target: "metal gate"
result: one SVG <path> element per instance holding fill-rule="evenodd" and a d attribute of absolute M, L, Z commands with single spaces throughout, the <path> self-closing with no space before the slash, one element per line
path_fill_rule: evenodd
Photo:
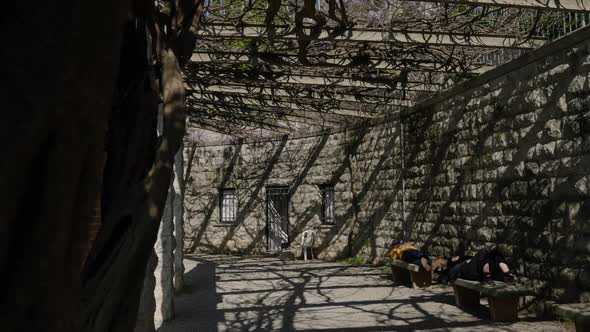
<path fill-rule="evenodd" d="M 288 187 L 267 187 L 266 193 L 267 209 L 267 228 L 268 250 L 271 251 L 279 251 L 289 244 L 289 221 L 288 212 L 289 204 Z"/>

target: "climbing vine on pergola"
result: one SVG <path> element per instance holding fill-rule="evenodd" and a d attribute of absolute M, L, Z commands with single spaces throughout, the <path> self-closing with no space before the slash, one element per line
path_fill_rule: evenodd
<path fill-rule="evenodd" d="M 589 2 L 577 0 L 554 1 L 518 0 L 428 0 L 420 1 L 386 0 L 209 0 L 194 53 L 185 73 L 185 80 L 189 93 L 187 97 L 192 126 L 243 136 L 263 133 L 267 135 L 306 130 L 315 130 L 352 123 L 360 118 L 384 116 L 396 113 L 456 83 L 475 76 L 588 22 Z"/>

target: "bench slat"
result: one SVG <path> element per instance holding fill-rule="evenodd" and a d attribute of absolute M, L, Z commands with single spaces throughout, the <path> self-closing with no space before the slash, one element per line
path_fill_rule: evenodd
<path fill-rule="evenodd" d="M 559 304 L 550 303 L 550 307 L 554 315 L 560 317 L 568 319 L 574 321 L 576 328 L 576 332 L 585 332 L 590 331 L 590 303 Z"/>
<path fill-rule="evenodd" d="M 413 264 L 408 263 L 401 260 L 393 260 L 391 263 L 391 265 L 401 268 L 409 270 L 409 271 L 418 272 L 420 271 L 420 266 Z"/>
<path fill-rule="evenodd" d="M 577 303 L 573 304 L 553 304 L 552 307 L 554 314 L 558 316 L 572 320 L 574 320 L 579 317 L 582 317 L 586 319 L 590 319 L 590 303 Z"/>
<path fill-rule="evenodd" d="M 462 279 L 456 279 L 454 283 L 458 286 L 477 291 L 481 294 L 485 296 L 498 297 L 508 297 L 513 296 L 528 295 L 533 293 L 531 289 L 528 287 L 521 285 L 506 284 L 506 283 L 496 281 L 492 284 L 484 284 L 480 282 Z"/>

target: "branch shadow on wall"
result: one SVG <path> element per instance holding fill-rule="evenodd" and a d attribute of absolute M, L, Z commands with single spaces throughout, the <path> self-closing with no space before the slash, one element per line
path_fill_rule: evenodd
<path fill-rule="evenodd" d="M 450 251 L 436 254 L 447 254 L 462 245 L 473 251 L 485 246 L 493 245 L 508 249 L 513 263 L 518 263 L 525 277 L 557 281 L 566 291 L 560 295 L 559 301 L 577 301 L 575 280 L 565 281 L 550 268 L 552 264 L 575 266 L 579 254 L 553 239 L 563 237 L 555 220 L 566 219 L 568 204 L 582 201 L 579 218 L 587 218 L 590 213 L 590 202 L 587 196 L 576 189 L 576 183 L 585 176 L 581 173 L 576 175 L 575 168 L 590 167 L 590 162 L 582 160 L 580 165 L 564 165 L 562 157 L 569 159 L 568 152 L 548 151 L 538 151 L 555 139 L 546 132 L 549 120 L 562 118 L 560 103 L 569 98 L 568 89 L 577 70 L 574 64 L 570 69 L 555 79 L 556 84 L 548 88 L 546 82 L 535 82 L 535 89 L 542 91 L 545 95 L 535 97 L 534 92 L 527 88 L 528 80 L 513 80 L 501 87 L 488 122 L 478 129 L 476 141 L 471 144 L 473 150 L 463 163 L 447 197 L 441 197 L 433 191 L 440 185 L 434 181 L 437 175 L 449 172 L 449 159 L 459 157 L 452 154 L 450 147 L 457 143 L 460 130 L 457 125 L 465 116 L 462 109 L 453 111 L 449 116 L 447 129 L 434 140 L 428 141 L 431 165 L 423 176 L 424 182 L 417 194 L 406 223 L 407 230 L 416 241 L 422 243 L 425 250 L 446 248 Z M 526 133 L 511 143 L 496 142 L 495 134 L 502 129 L 499 124 L 514 120 L 515 115 L 531 112 L 539 98 L 546 98 L 545 102 L 536 113 L 534 123 L 527 128 L 514 125 L 511 130 L 526 129 Z M 497 168 L 497 177 L 492 180 L 473 180 L 476 172 L 491 166 Z M 435 126 L 431 114 L 425 116 L 415 123 L 414 132 L 425 132 L 427 128 Z M 544 263 L 541 271 L 530 271 L 527 264 L 531 261 L 531 252 L 539 252 Z M 484 191 L 479 189 L 475 195 L 467 193 L 468 187 L 474 185 L 493 184 Z M 484 161 L 486 157 L 497 151 L 505 152 L 501 160 Z M 520 98 L 520 109 L 513 109 L 508 104 L 509 98 Z M 543 169 L 538 163 L 545 162 L 547 166 L 556 159 L 560 165 Z M 574 141 L 576 136 L 564 132 L 560 139 Z M 417 151 L 425 141 L 413 140 L 411 146 Z M 550 295 L 551 289 L 548 283 L 546 288 L 541 290 L 541 294 Z M 421 224 L 432 222 L 432 228 L 420 229 Z M 409 158 L 408 167 L 422 165 Z M 552 178 L 561 177 L 565 180 L 553 183 Z M 522 95 L 515 95 L 515 91 L 527 91 Z M 489 139 L 495 140 L 490 147 Z"/>
<path fill-rule="evenodd" d="M 387 134 L 387 125 L 379 127 L 367 127 L 359 129 L 354 133 L 355 138 L 350 140 L 346 148 L 347 154 L 344 162 L 333 175 L 335 181 L 346 171 L 350 172 L 352 181 L 350 191 L 352 195 L 351 205 L 341 214 L 337 216 L 338 224 L 326 233 L 317 248 L 321 251 L 327 250 L 337 238 L 346 235 L 347 239 L 346 247 L 340 254 L 340 258 L 357 256 L 362 253 L 370 261 L 382 255 L 377 244 L 377 236 L 384 235 L 392 237 L 401 237 L 401 229 L 392 230 L 389 234 L 378 234 L 386 221 L 393 222 L 387 218 L 394 203 L 400 200 L 402 188 L 401 170 L 394 177 L 387 174 L 402 157 L 391 152 L 399 152 L 399 129 L 395 129 L 392 134 Z M 376 138 L 369 134 L 370 130 L 380 130 L 384 132 Z M 372 148 L 360 150 L 363 144 L 373 144 Z M 361 187 L 357 189 L 354 184 L 361 183 Z"/>
<path fill-rule="evenodd" d="M 284 161 L 291 169 L 295 169 L 301 166 L 301 168 L 298 172 L 298 174 L 292 182 L 288 183 L 289 189 L 288 194 L 289 202 L 302 183 L 303 183 L 308 173 L 320 155 L 324 148 L 329 136 L 327 134 L 319 136 L 318 140 L 308 153 L 303 161 L 296 157 Z M 294 224 L 290 224 L 289 235 L 290 242 L 293 242 L 294 240 L 306 226 L 307 223 L 316 215 L 319 208 L 317 205 L 312 205 L 306 209 L 306 211 L 297 218 L 299 222 L 295 222 Z M 266 227 L 260 231 L 254 236 L 252 238 L 251 244 L 246 247 L 244 251 L 248 253 L 252 251 L 260 241 L 262 241 L 267 233 Z M 279 153 L 276 158 L 273 158 L 273 163 L 269 165 L 269 172 L 272 171 L 272 168 L 276 162 L 278 162 Z M 260 193 L 256 192 L 256 196 Z"/>
<path fill-rule="evenodd" d="M 274 167 L 286 146 L 288 138 L 288 135 L 283 135 L 279 144 L 272 155 L 268 160 L 261 175 L 258 176 L 253 191 L 249 192 L 247 200 L 243 207 L 240 207 L 236 223 L 230 227 L 220 244 L 219 247 L 228 250 L 227 245 L 228 241 L 233 238 L 237 230 L 244 222 L 249 213 L 251 212 L 254 207 L 254 203 L 258 200 L 261 192 L 268 180 Z M 263 229 L 258 231 L 258 234 L 248 234 L 253 239 L 261 239 L 266 230 Z M 251 244 L 255 244 L 260 241 L 253 240 Z M 245 249 L 247 253 L 249 248 Z"/>
<path fill-rule="evenodd" d="M 205 216 L 203 221 L 196 230 L 190 230 L 184 235 L 189 239 L 188 252 L 194 252 L 196 248 L 202 244 L 203 237 L 211 221 L 214 212 L 219 203 L 219 191 L 218 189 L 226 187 L 232 175 L 235 166 L 240 156 L 241 150 L 243 145 L 241 140 L 236 146 L 235 151 L 234 151 L 229 163 L 224 172 L 218 188 L 210 188 L 210 190 L 214 190 L 214 193 L 196 193 L 191 189 L 190 182 L 190 174 L 185 175 L 189 179 L 187 187 L 187 191 L 186 198 L 190 197 L 190 200 L 194 202 L 198 200 L 201 195 L 211 195 L 206 208 Z M 186 167 L 192 167 L 192 162 Z M 192 152 L 192 157 L 194 160 L 194 152 Z M 190 204 L 185 204 L 185 207 L 190 206 Z M 189 207 L 187 211 L 192 211 Z"/>

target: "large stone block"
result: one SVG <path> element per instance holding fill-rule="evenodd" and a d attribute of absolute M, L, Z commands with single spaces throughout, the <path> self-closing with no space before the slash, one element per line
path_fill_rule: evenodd
<path fill-rule="evenodd" d="M 549 160 L 547 161 L 542 162 L 539 164 L 540 168 L 540 174 L 541 174 L 546 177 L 552 177 L 557 176 L 561 166 L 561 160 Z"/>
<path fill-rule="evenodd" d="M 575 243 L 577 251 L 582 255 L 590 255 L 590 235 L 582 235 L 577 239 Z"/>
<path fill-rule="evenodd" d="M 581 270 L 579 274 L 578 275 L 578 284 L 580 288 L 586 291 L 590 291 L 590 267 L 586 267 L 585 269 Z"/>
<path fill-rule="evenodd" d="M 525 101 L 534 108 L 539 109 L 537 108 L 542 108 L 543 106 L 547 104 L 548 100 L 547 99 L 547 94 L 545 89 L 535 89 L 525 93 L 524 98 L 525 96 Z"/>

